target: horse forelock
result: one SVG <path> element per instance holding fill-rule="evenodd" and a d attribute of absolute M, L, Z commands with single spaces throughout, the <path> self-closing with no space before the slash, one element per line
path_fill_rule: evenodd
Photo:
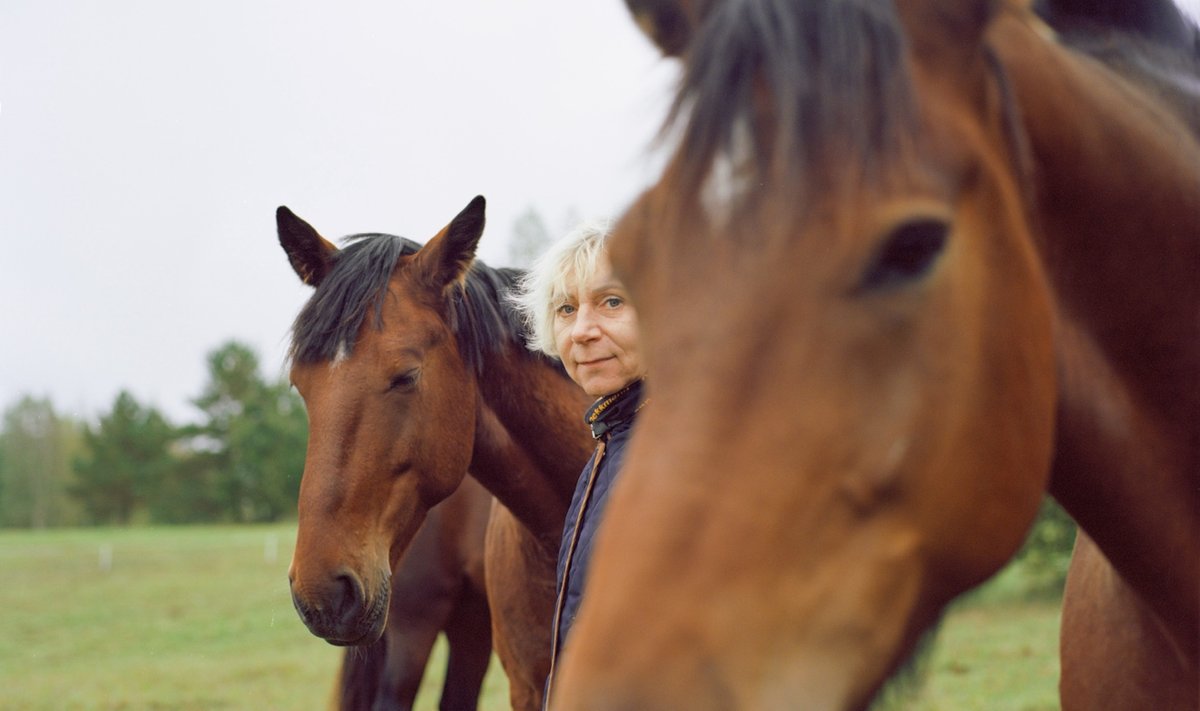
<path fill-rule="evenodd" d="M 386 291 L 393 269 L 401 256 L 414 253 L 420 249 L 419 244 L 397 236 L 382 234 L 360 234 L 346 238 L 344 247 L 335 254 L 332 269 L 318 286 L 293 323 L 289 359 L 299 363 L 311 363 L 343 360 L 353 349 L 361 326 L 373 304 L 377 320 L 382 312 L 381 295 Z"/>
<path fill-rule="evenodd" d="M 294 321 L 289 359 L 297 363 L 342 362 L 353 352 L 364 321 L 373 312 L 375 328 L 381 328 L 384 299 L 395 267 L 401 258 L 419 252 L 421 245 L 405 238 L 386 234 L 360 234 L 347 237 L 328 276 L 321 282 Z M 481 374 L 487 354 L 507 348 L 511 343 L 522 343 L 525 336 L 519 316 L 507 305 L 506 293 L 513 288 L 520 273 L 510 269 L 495 269 L 476 261 L 462 282 L 453 286 L 447 297 L 445 316 L 466 364 Z"/>
<path fill-rule="evenodd" d="M 876 180 L 913 134 L 916 113 L 901 24 L 891 3 L 886 0 L 820 0 L 798 3 L 787 0 L 731 0 L 714 9 L 704 20 L 686 56 L 687 66 L 663 134 L 680 128 L 675 177 L 680 183 L 680 212 L 702 204 L 710 214 L 738 210 L 736 203 L 766 189 L 771 194 L 802 203 L 807 192 L 827 186 L 851 169 L 863 181 Z"/>

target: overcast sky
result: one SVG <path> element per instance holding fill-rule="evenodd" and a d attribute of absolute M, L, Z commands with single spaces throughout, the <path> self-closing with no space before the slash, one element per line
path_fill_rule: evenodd
<path fill-rule="evenodd" d="M 122 387 L 183 423 L 199 416 L 188 402 L 204 386 L 206 353 L 234 337 L 259 350 L 267 376 L 280 375 L 290 322 L 307 297 L 275 241 L 274 209 L 284 203 L 330 238 L 363 231 L 389 231 L 424 242 L 478 193 L 488 197 L 488 224 L 479 255 L 493 265 L 503 265 L 514 219 L 531 206 L 559 233 L 568 215 L 616 215 L 657 170 L 647 148 L 665 110 L 675 69 L 640 36 L 620 0 L 465 0 L 166 2 L 147 0 L 3 0 L 0 15 L 0 408 L 26 393 L 51 397 L 59 411 L 85 418 L 107 410 Z M 1187 0 L 1194 15 L 1200 0 Z"/>
<path fill-rule="evenodd" d="M 618 212 L 654 173 L 647 148 L 663 114 L 675 69 L 641 37 L 620 0 L 587 3 L 561 0 L 328 2 L 264 1 L 201 3 L 4 0 L 0 9 L 0 407 L 8 407 L 23 393 L 51 397 L 59 411 L 90 417 L 107 410 L 121 387 L 162 408 L 178 423 L 199 416 L 189 403 L 206 381 L 204 354 L 233 337 L 258 349 L 268 376 L 280 375 L 291 321 L 307 297 L 275 239 L 274 208 L 284 203 L 331 239 L 362 231 L 389 231 L 424 242 L 479 193 L 488 198 L 488 222 L 479 255 L 493 266 L 506 264 L 508 238 L 517 215 L 533 206 L 558 233 L 570 214 L 602 216 Z"/>

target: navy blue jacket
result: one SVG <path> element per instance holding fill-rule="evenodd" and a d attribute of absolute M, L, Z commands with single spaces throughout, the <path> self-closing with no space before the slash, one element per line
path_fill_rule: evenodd
<path fill-rule="evenodd" d="M 557 598 L 555 621 L 556 626 L 552 660 L 555 665 L 575 619 L 584 590 L 594 538 L 601 522 L 607 499 L 617 477 L 632 430 L 636 413 L 644 403 L 642 381 L 638 380 L 617 393 L 598 400 L 584 417 L 595 437 L 603 442 L 604 449 L 598 463 L 599 446 L 585 467 L 577 484 L 565 522 L 557 569 Z"/>

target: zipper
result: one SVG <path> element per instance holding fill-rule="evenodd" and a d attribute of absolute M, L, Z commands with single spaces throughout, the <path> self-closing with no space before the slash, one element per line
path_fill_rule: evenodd
<path fill-rule="evenodd" d="M 571 565 L 580 532 L 580 526 L 591 496 L 597 473 L 604 456 L 607 438 L 605 437 L 598 442 L 595 458 L 576 519 L 566 556 L 562 581 L 557 596 L 553 620 L 550 668 L 547 678 L 543 708 L 549 703 L 556 667 L 559 644 L 559 632 L 561 617 L 565 603 L 565 597 L 571 569 Z"/>

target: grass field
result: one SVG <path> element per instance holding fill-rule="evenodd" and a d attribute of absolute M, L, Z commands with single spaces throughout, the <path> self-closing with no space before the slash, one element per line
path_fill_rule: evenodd
<path fill-rule="evenodd" d="M 327 709 L 341 652 L 311 636 L 296 617 L 287 592 L 286 572 L 295 532 L 292 526 L 263 527 L 188 527 L 0 532 L 0 709 L 29 711 L 92 710 Z M 887 705 L 889 709 L 1039 711 L 1056 708 L 1058 607 L 1054 602 L 1020 603 L 1011 592 L 1017 573 L 1010 571 L 951 610 L 926 663 L 926 681 L 913 698 Z M 499 664 L 492 663 L 481 708 L 489 711 L 507 708 L 507 689 Z M 418 709 L 435 710 L 440 671 L 437 658 L 426 677 Z"/>

